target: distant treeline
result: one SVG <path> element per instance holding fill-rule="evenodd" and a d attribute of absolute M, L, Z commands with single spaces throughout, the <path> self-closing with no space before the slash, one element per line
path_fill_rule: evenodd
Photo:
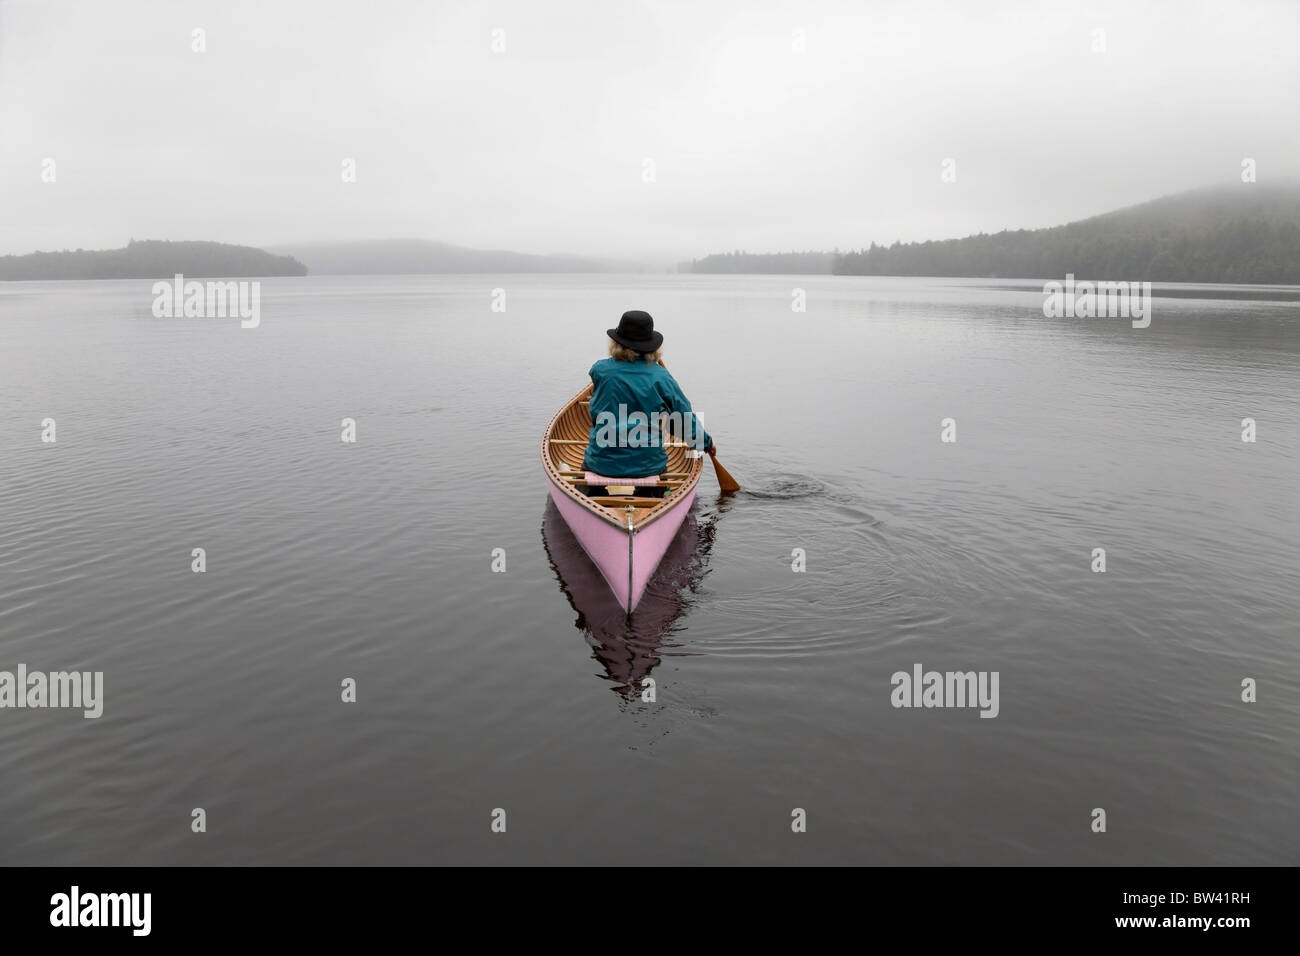
<path fill-rule="evenodd" d="M 1066 225 L 1044 229 L 1007 231 L 952 240 L 878 245 L 838 257 L 832 270 L 837 274 L 1025 278 L 1061 278 L 1071 273 L 1081 277 L 1164 282 L 1244 283 L 1300 283 L 1300 188 L 1240 184 L 1233 187 L 1179 194 Z"/>
<path fill-rule="evenodd" d="M 307 275 L 307 267 L 291 256 L 277 256 L 256 248 L 212 242 L 132 241 L 125 248 L 108 250 L 83 250 L 33 253 L 29 255 L 0 257 L 0 280 L 116 279 L 121 278 L 157 279 L 168 278 L 179 273 L 189 278 L 291 276 Z"/>
<path fill-rule="evenodd" d="M 754 273 L 759 274 L 830 274 L 838 252 L 796 252 L 761 254 L 753 254 L 741 251 L 711 255 L 679 265 L 679 272 L 714 274 Z"/>
<path fill-rule="evenodd" d="M 679 267 L 680 271 L 701 273 L 812 274 L 1062 279 L 1068 274 L 1094 279 L 1165 282 L 1300 284 L 1300 187 L 1240 183 L 1230 187 L 1186 192 L 1061 226 L 1035 230 L 1015 230 L 948 240 L 876 245 L 857 252 L 801 252 L 756 254 L 739 251 L 696 259 Z"/>

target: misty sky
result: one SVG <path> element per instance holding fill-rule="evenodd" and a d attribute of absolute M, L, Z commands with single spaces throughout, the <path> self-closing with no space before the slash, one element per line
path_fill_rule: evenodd
<path fill-rule="evenodd" d="M 931 2 L 532 1 L 519 3 L 301 0 L 0 0 L 0 253 L 121 246 L 128 238 L 213 239 L 261 246 L 307 239 L 415 237 L 518 251 L 683 259 L 716 251 L 818 249 L 1058 224 L 1187 188 L 1238 181 L 1243 156 L 1256 159 L 1260 183 L 1300 174 L 1300 3 L 1226 0 L 1157 3 Z M 342 183 L 341 163 L 356 159 L 357 182 Z M 943 159 L 956 160 L 956 183 L 941 182 Z M 206 30 L 206 53 L 192 52 L 193 29 Z M 55 183 L 40 179 L 46 158 L 55 159 Z M 493 52 L 494 29 L 504 31 L 505 52 Z M 1105 52 L 1093 52 L 1096 29 L 1104 30 Z M 644 182 L 645 159 L 654 161 L 655 182 Z"/>

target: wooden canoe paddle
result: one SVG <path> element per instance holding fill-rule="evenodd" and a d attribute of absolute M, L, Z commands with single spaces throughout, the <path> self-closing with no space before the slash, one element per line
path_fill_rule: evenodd
<path fill-rule="evenodd" d="M 716 478 L 722 491 L 728 493 L 740 492 L 741 488 L 739 484 L 730 474 L 718 461 L 715 455 L 708 455 L 712 462 Z M 659 364 L 666 369 L 666 364 L 660 359 Z"/>
<path fill-rule="evenodd" d="M 737 492 L 741 490 L 740 486 L 730 474 L 720 465 L 715 455 L 710 456 L 715 471 L 715 475 L 722 491 L 728 493 Z"/>

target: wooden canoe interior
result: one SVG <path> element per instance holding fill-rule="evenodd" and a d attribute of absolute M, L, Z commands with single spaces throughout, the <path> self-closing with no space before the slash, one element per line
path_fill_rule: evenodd
<path fill-rule="evenodd" d="M 689 456 L 689 449 L 679 444 L 666 447 L 668 461 L 666 471 L 660 475 L 660 484 L 669 488 L 663 499 L 638 495 L 634 487 L 631 494 L 590 496 L 577 489 L 577 485 L 585 485 L 585 470 L 582 464 L 591 426 L 588 402 L 593 386 L 589 386 L 564 405 L 551 421 L 542 440 L 541 456 L 549 477 L 572 498 L 617 527 L 626 530 L 630 506 L 634 530 L 646 526 L 666 512 L 697 484 L 703 469 L 703 458 Z"/>

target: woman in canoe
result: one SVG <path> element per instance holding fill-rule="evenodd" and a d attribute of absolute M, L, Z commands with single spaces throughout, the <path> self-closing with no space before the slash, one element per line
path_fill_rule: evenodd
<path fill-rule="evenodd" d="M 657 476 L 667 467 L 667 454 L 661 443 L 670 440 L 670 432 L 711 455 L 716 455 L 716 443 L 702 428 L 680 386 L 660 361 L 663 335 L 654 330 L 652 317 L 642 310 L 625 311 L 617 328 L 608 330 L 610 357 L 596 362 L 589 371 L 593 386 L 589 407 L 592 424 L 584 460 L 585 470 L 603 477 L 638 478 Z M 658 428 L 662 420 L 670 427 Z"/>

